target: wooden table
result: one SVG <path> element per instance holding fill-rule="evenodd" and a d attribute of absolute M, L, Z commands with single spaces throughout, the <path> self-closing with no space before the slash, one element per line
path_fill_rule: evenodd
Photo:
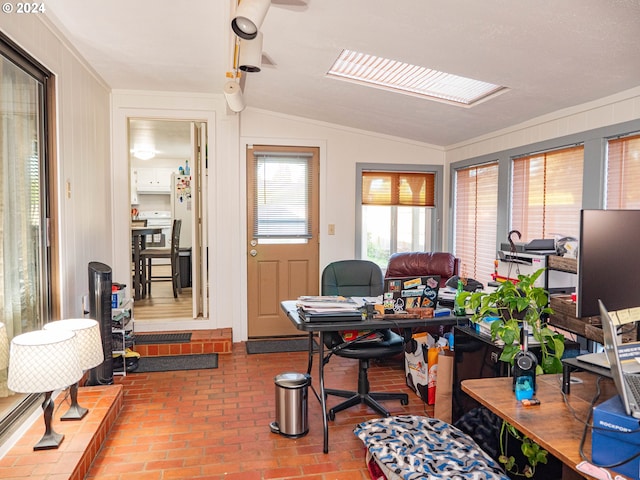
<path fill-rule="evenodd" d="M 583 460 L 579 451 L 579 447 L 584 427 L 582 421 L 586 421 L 590 410 L 590 403 L 596 392 L 596 375 L 583 372 L 572 374 L 573 379 L 579 379 L 582 383 L 571 383 L 571 395 L 566 395 L 567 402 L 575 412 L 579 420 L 575 418 L 566 404 L 562 392 L 562 374 L 550 374 L 538 376 L 536 380 L 537 386 L 536 397 L 542 402 L 539 406 L 525 407 L 516 401 L 512 386 L 513 379 L 509 377 L 470 379 L 462 381 L 462 390 L 540 445 L 563 463 L 563 479 L 592 478 L 576 470 L 575 466 Z M 603 379 L 600 383 L 602 392 L 598 404 L 616 394 L 615 387 L 610 379 Z M 591 459 L 591 435 L 589 431 L 586 439 L 584 450 L 587 459 Z M 611 472 L 611 478 L 615 478 L 615 473 Z"/>
<path fill-rule="evenodd" d="M 146 236 L 149 235 L 161 234 L 163 230 L 159 227 L 131 227 L 131 231 L 133 251 L 133 291 L 134 299 L 137 300 L 145 297 L 145 283 L 146 277 L 144 265 L 141 263 L 140 252 L 146 248 Z"/>

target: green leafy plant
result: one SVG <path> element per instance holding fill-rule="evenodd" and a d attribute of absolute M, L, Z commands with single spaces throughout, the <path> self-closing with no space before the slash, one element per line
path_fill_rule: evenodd
<path fill-rule="evenodd" d="M 542 448 L 528 437 L 522 434 L 515 428 L 507 422 L 503 422 L 500 434 L 500 443 L 501 453 L 498 461 L 504 465 L 505 470 L 513 474 L 530 478 L 534 476 L 537 464 L 546 464 L 548 452 Z M 521 452 L 527 458 L 528 464 L 523 467 L 521 472 L 517 465 L 514 456 L 509 456 L 506 450 L 507 440 L 507 434 L 521 441 Z"/>
<path fill-rule="evenodd" d="M 518 275 L 518 282 L 505 281 L 492 292 L 463 292 L 455 300 L 473 313 L 470 320 L 476 324 L 490 317 L 494 319 L 491 323 L 491 335 L 493 340 L 499 339 L 505 343 L 500 359 L 513 365 L 514 358 L 520 349 L 520 337 L 523 324 L 531 328 L 533 336 L 539 343 L 541 361 L 536 370 L 537 374 L 562 372 L 561 359 L 564 353 L 564 336 L 548 327 L 545 318 L 554 311 L 548 306 L 548 291 L 534 284 L 546 269 L 542 268 L 529 275 Z"/>

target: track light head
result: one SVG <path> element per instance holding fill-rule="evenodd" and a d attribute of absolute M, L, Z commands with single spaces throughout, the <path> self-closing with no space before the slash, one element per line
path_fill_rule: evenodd
<path fill-rule="evenodd" d="M 242 39 L 251 40 L 256 37 L 266 15 L 270 5 L 270 0 L 242 0 L 236 10 L 235 16 L 232 20 L 231 25 L 232 29 L 236 35 Z"/>
<path fill-rule="evenodd" d="M 239 43 L 239 53 L 238 68 L 243 71 L 248 72 L 261 72 L 262 54 L 263 36 L 262 32 L 258 32 L 257 36 L 251 40 L 247 40 L 241 39 Z"/>
<path fill-rule="evenodd" d="M 242 90 L 240 86 L 237 82 L 233 81 L 227 81 L 224 86 L 224 93 L 229 109 L 236 113 L 242 111 L 246 106 L 243 96 Z"/>

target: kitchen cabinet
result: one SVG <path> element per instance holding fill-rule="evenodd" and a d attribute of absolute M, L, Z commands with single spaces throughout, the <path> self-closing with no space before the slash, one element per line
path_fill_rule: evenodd
<path fill-rule="evenodd" d="M 132 181 L 135 185 L 132 185 L 132 192 L 134 188 L 138 195 L 141 194 L 169 194 L 171 191 L 171 176 L 174 172 L 174 168 L 164 167 L 135 168 L 132 173 Z"/>

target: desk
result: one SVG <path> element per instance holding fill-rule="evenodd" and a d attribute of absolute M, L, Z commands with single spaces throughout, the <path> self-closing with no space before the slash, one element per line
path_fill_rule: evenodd
<path fill-rule="evenodd" d="M 281 307 L 297 330 L 308 332 L 309 341 L 307 373 L 310 374 L 312 369 L 314 348 L 313 335 L 319 332 L 319 382 L 320 390 L 319 394 L 311 384 L 311 387 L 316 397 L 320 401 L 323 413 L 324 453 L 328 453 L 328 416 L 324 384 L 324 371 L 325 357 L 324 334 L 328 332 L 334 332 L 344 330 L 377 330 L 392 328 L 397 328 L 404 331 L 405 340 L 411 336 L 411 328 L 438 325 L 455 325 L 461 323 L 467 324 L 467 317 L 448 316 L 431 318 L 419 318 L 407 315 L 406 319 L 393 319 L 375 318 L 358 321 L 322 322 L 305 322 L 300 317 L 294 300 L 281 302 Z"/>
<path fill-rule="evenodd" d="M 584 424 L 574 418 L 570 410 L 564 402 L 562 394 L 562 374 L 548 374 L 536 377 L 537 385 L 536 397 L 542 402 L 538 407 L 524 407 L 518 403 L 512 390 L 513 377 L 505 377 L 463 380 L 462 390 L 536 442 L 563 463 L 563 479 L 589 478 L 575 469 L 576 465 L 582 461 L 579 451 L 579 446 Z M 572 394 L 567 396 L 567 400 L 580 420 L 586 420 L 590 410 L 590 402 L 596 391 L 595 383 L 598 376 L 585 373 L 573 374 L 584 382 L 572 385 Z M 615 385 L 609 380 L 602 380 L 600 402 L 605 400 L 616 394 Z M 584 451 L 589 460 L 591 456 L 591 436 L 587 435 Z"/>
<path fill-rule="evenodd" d="M 134 299 L 137 300 L 145 297 L 145 269 L 141 262 L 140 256 L 140 252 L 146 248 L 146 235 L 162 234 L 162 229 L 159 227 L 131 227 L 131 231 L 133 251 L 133 291 Z"/>

